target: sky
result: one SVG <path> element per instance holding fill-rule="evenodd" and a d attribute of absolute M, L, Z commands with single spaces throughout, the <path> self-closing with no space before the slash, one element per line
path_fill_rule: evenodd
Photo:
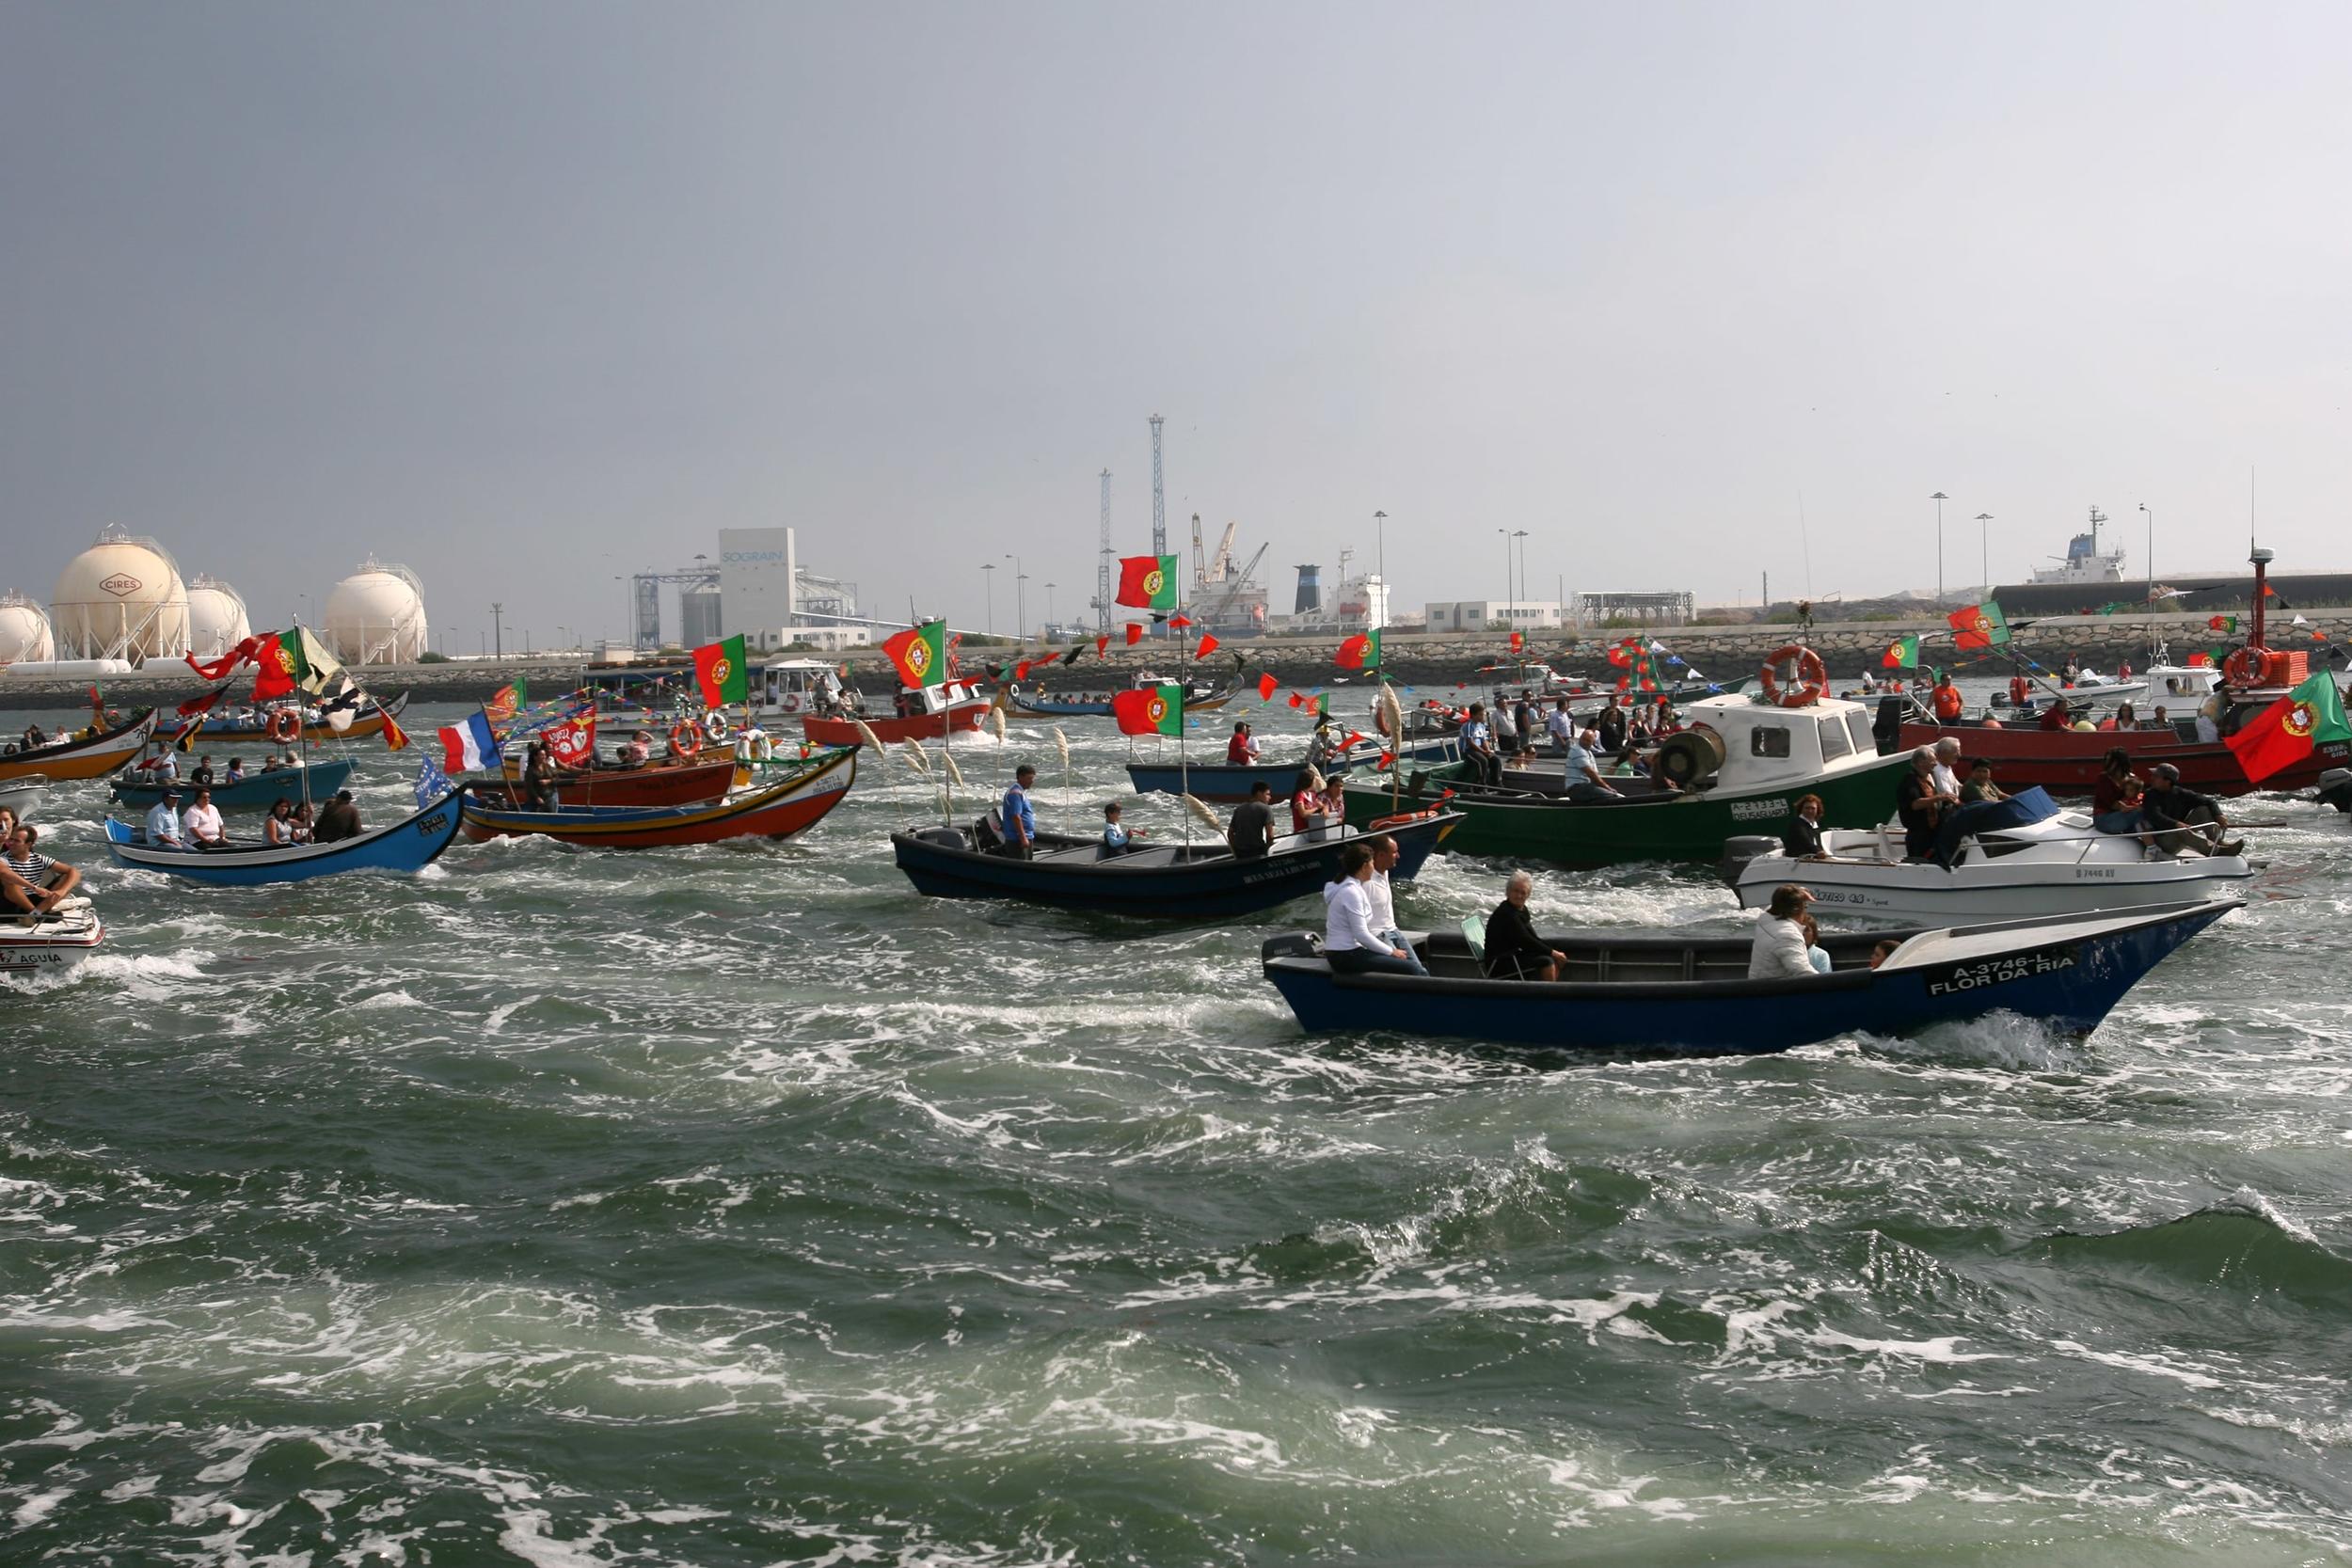
<path fill-rule="evenodd" d="M 804 564 L 857 583 L 867 609 L 1010 629 L 1012 553 L 1032 621 L 1082 607 L 1094 579 L 1099 470 L 1111 468 L 1116 546 L 1148 547 L 1151 413 L 1164 414 L 1170 545 L 1232 521 L 1284 609 L 1300 562 L 1384 561 L 1399 603 L 1507 596 L 1505 541 L 1524 528 L 1526 592 L 1689 589 L 1708 601 L 1933 588 L 1942 490 L 1946 584 L 2018 579 L 2102 506 L 2141 570 L 2150 507 L 2158 577 L 2241 562 L 2250 524 L 2288 570 L 2352 567 L 2352 8 L 2323 6 L 1764 4 L 1304 5 L 536 3 L 0 4 L 0 584 L 47 601 L 63 564 L 107 524 L 154 537 L 278 624 L 372 553 L 421 575 L 437 641 L 473 648 L 497 600 L 535 642 L 623 633 L 626 574 L 715 555 L 721 527 L 796 526 Z"/>

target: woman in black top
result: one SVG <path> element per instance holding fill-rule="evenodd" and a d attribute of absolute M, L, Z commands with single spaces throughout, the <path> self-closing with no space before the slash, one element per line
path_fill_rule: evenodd
<path fill-rule="evenodd" d="M 1548 947 L 1536 934 L 1526 905 L 1532 891 L 1532 876 L 1523 871 L 1514 873 L 1506 885 L 1505 897 L 1487 917 L 1485 932 L 1484 970 L 1489 977 L 1551 981 L 1557 979 L 1559 967 L 1565 962 L 1565 954 Z"/>
<path fill-rule="evenodd" d="M 1814 858 L 1824 854 L 1820 825 L 1824 804 L 1818 795 L 1808 794 L 1800 798 L 1795 804 L 1795 816 L 1784 832 L 1782 841 L 1784 852 L 1791 859 Z"/>
<path fill-rule="evenodd" d="M 1932 750 L 1922 746 L 1914 752 L 1914 768 L 1899 782 L 1896 792 L 1899 816 L 1906 832 L 1906 857 L 1912 861 L 1923 861 L 1932 857 L 1939 816 L 1939 799 L 1932 774 L 1935 759 Z"/>

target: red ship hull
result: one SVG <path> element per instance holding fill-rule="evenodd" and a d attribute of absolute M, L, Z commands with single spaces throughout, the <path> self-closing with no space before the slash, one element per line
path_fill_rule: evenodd
<path fill-rule="evenodd" d="M 2052 731 L 1907 722 L 1899 737 L 1904 749 L 1931 744 L 1947 736 L 1959 740 L 1964 757 L 1987 758 L 2001 787 L 2013 791 L 2038 785 L 2058 796 L 2091 795 L 2108 750 L 2120 747 L 2129 752 L 2134 769 L 2142 774 L 2160 762 L 2179 768 L 2183 786 L 2205 795 L 2234 796 L 2255 791 L 2288 791 L 2312 787 L 2325 768 L 2346 766 L 2352 748 L 2341 742 L 2317 747 L 2309 757 L 2256 784 L 2250 781 L 2227 744 L 2184 739 L 2173 730 Z"/>
<path fill-rule="evenodd" d="M 842 801 L 854 779 L 856 752 L 843 751 L 813 763 L 806 771 L 751 795 L 709 805 L 622 812 L 599 819 L 595 813 L 569 804 L 555 812 L 519 811 L 469 795 L 465 801 L 462 832 L 477 844 L 501 836 L 546 836 L 566 844 L 595 847 L 637 848 L 710 844 L 741 837 L 787 838 L 815 825 Z"/>
<path fill-rule="evenodd" d="M 685 764 L 669 763 L 580 773 L 561 772 L 556 780 L 559 798 L 567 806 L 674 806 L 705 804 L 718 800 L 730 787 L 736 768 L 731 755 L 722 751 L 706 759 Z M 511 786 L 519 782 L 520 767 L 510 764 L 504 776 Z"/>
<path fill-rule="evenodd" d="M 908 739 L 930 739 L 945 736 L 949 723 L 959 732 L 977 732 L 991 703 L 985 697 L 963 702 L 942 713 L 902 717 L 894 716 L 867 718 L 864 723 L 886 745 Z M 864 738 L 855 721 L 803 716 L 802 721 L 806 738 L 814 744 L 860 745 Z"/>

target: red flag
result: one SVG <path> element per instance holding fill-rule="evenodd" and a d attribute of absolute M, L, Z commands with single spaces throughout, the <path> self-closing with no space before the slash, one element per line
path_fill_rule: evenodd
<path fill-rule="evenodd" d="M 1351 749 L 1365 738 L 1361 732 L 1350 731 L 1343 742 L 1343 750 Z"/>
<path fill-rule="evenodd" d="M 253 655 L 257 673 L 250 699 L 256 702 L 265 701 L 293 692 L 296 689 L 291 661 L 282 647 L 279 634 L 273 633 L 260 640 Z"/>
<path fill-rule="evenodd" d="M 1290 693 L 1288 705 L 1294 708 L 1303 707 L 1305 699 L 1302 694 L 1295 690 Z"/>
<path fill-rule="evenodd" d="M 222 680 L 240 664 L 254 655 L 259 645 L 255 638 L 248 636 L 233 648 L 209 663 L 198 661 L 192 654 L 184 656 L 187 663 L 202 678 L 209 681 Z"/>
<path fill-rule="evenodd" d="M 1394 753 L 1391 752 L 1383 752 L 1379 756 L 1377 766 L 1378 769 L 1385 770 L 1392 766 L 1394 759 Z"/>
<path fill-rule="evenodd" d="M 1518 630 L 1514 630 L 1510 633 L 1509 645 L 1513 651 L 1519 651 L 1524 646 L 1524 636 L 1522 632 Z"/>
<path fill-rule="evenodd" d="M 1014 672 L 1015 679 L 1026 679 L 1028 675 L 1031 666 L 1029 661 L 1024 659 L 1016 664 Z"/>
<path fill-rule="evenodd" d="M 546 732 L 545 741 L 550 754 L 559 765 L 574 768 L 585 767 L 593 763 L 596 753 L 596 714 L 592 710 L 552 727 Z"/>
<path fill-rule="evenodd" d="M 1099 655 L 1105 653 L 1109 640 L 1106 636 L 1098 636 L 1095 645 Z"/>
<path fill-rule="evenodd" d="M 1214 635 L 1204 634 L 1196 650 L 1196 657 L 1205 657 L 1219 645 Z"/>
<path fill-rule="evenodd" d="M 1136 623 L 1127 623 L 1125 626 L 1125 645 L 1133 647 L 1142 640 L 1144 626 Z"/>
<path fill-rule="evenodd" d="M 1277 678 L 1271 673 L 1262 674 L 1258 683 L 1258 689 L 1262 702 L 1270 702 L 1279 685 Z"/>
<path fill-rule="evenodd" d="M 409 736 L 398 725 L 392 715 L 384 714 L 384 722 L 381 734 L 389 751 L 396 752 L 405 749 L 409 743 Z"/>
<path fill-rule="evenodd" d="M 1168 625 L 1172 628 L 1178 629 L 1188 628 L 1195 624 L 1190 619 L 1180 612 L 1168 619 Z"/>
<path fill-rule="evenodd" d="M 227 689 L 224 685 L 203 696 L 188 700 L 178 705 L 176 712 L 180 718 L 190 718 L 208 712 L 216 705 L 225 694 Z"/>

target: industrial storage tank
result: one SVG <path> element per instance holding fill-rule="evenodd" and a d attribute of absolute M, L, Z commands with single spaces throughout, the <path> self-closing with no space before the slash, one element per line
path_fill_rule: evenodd
<path fill-rule="evenodd" d="M 188 583 L 188 651 L 199 658 L 211 659 L 228 652 L 252 634 L 246 606 L 233 587 L 200 573 Z"/>
<path fill-rule="evenodd" d="M 46 662 L 54 658 L 54 644 L 50 621 L 39 605 L 20 594 L 12 592 L 0 596 L 0 665 Z"/>
<path fill-rule="evenodd" d="M 69 562 L 53 595 L 50 617 L 58 658 L 123 659 L 177 658 L 188 650 L 188 610 L 186 589 L 175 562 L 159 543 L 108 528 L 94 545 Z"/>
<path fill-rule="evenodd" d="M 426 650 L 428 626 L 419 578 L 405 566 L 379 562 L 370 556 L 354 575 L 340 581 L 326 599 L 325 634 L 337 657 L 349 665 L 412 663 Z"/>

